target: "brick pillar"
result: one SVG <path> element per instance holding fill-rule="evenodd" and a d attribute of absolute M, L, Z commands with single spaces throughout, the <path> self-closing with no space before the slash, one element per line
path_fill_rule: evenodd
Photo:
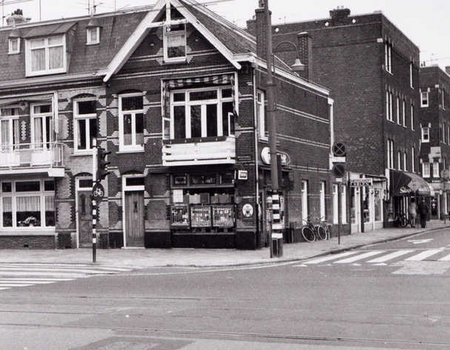
<path fill-rule="evenodd" d="M 299 73 L 302 77 L 308 80 L 312 79 L 313 68 L 312 45 L 312 40 L 310 35 L 306 31 L 301 33 L 297 34 L 297 45 L 301 62 L 305 65 L 305 70 Z"/>
<path fill-rule="evenodd" d="M 267 49 L 266 38 L 267 18 L 266 20 L 265 12 L 263 8 L 259 8 L 255 10 L 255 17 L 256 29 L 255 33 L 257 45 L 257 56 L 265 60 L 267 55 L 266 51 Z"/>

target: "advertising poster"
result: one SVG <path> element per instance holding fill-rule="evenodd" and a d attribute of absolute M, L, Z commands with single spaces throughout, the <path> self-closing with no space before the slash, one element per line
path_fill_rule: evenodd
<path fill-rule="evenodd" d="M 213 226 L 218 227 L 223 227 L 225 228 L 234 227 L 234 221 L 235 215 L 233 206 L 215 206 L 211 209 L 213 210 Z"/>
<path fill-rule="evenodd" d="M 173 205 L 171 209 L 171 226 L 174 227 L 188 227 L 190 226 L 189 215 L 188 206 L 186 205 Z"/>
<path fill-rule="evenodd" d="M 191 206 L 191 226 L 194 227 L 210 227 L 211 225 L 211 207 L 209 206 Z"/>

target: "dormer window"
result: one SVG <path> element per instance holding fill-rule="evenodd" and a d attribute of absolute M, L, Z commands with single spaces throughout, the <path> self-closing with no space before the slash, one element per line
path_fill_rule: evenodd
<path fill-rule="evenodd" d="M 92 45 L 99 44 L 100 42 L 100 27 L 89 27 L 91 28 L 87 28 L 87 45 Z"/>
<path fill-rule="evenodd" d="M 20 53 L 20 38 L 18 37 L 10 37 L 8 41 L 8 54 L 16 54 Z"/>
<path fill-rule="evenodd" d="M 34 76 L 46 74 L 66 73 L 66 40 L 65 35 L 59 35 L 57 36 L 53 36 L 42 38 L 31 39 L 26 41 L 26 70 L 27 76 Z"/>

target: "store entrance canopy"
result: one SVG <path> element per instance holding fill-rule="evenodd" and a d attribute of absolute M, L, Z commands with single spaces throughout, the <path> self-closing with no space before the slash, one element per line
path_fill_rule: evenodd
<path fill-rule="evenodd" d="M 391 170 L 390 173 L 391 192 L 393 196 L 398 196 L 412 194 L 420 195 L 425 196 L 429 196 L 433 197 L 435 194 L 434 190 L 431 185 L 427 182 L 420 176 L 416 174 L 412 173 L 404 172 L 396 170 Z"/>

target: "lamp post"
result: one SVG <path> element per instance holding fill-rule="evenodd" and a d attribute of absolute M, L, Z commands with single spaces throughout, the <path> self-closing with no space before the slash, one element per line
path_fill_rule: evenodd
<path fill-rule="evenodd" d="M 283 238 L 280 213 L 279 184 L 278 171 L 278 164 L 276 142 L 277 142 L 275 113 L 276 109 L 275 102 L 275 85 L 273 77 L 272 66 L 275 71 L 272 38 L 272 34 L 271 15 L 269 9 L 269 0 L 264 0 L 264 9 L 266 20 L 266 50 L 267 72 L 267 85 L 266 90 L 268 103 L 267 116 L 269 140 L 272 193 L 272 224 L 271 237 L 269 238 L 270 252 L 270 258 L 274 257 L 274 244 L 276 245 L 275 256 L 282 256 L 282 250 Z M 298 58 L 294 64 L 297 68 L 303 66 Z M 297 48 L 293 43 L 287 42 L 282 42 L 276 46 L 287 43 L 294 46 L 298 54 Z"/>

